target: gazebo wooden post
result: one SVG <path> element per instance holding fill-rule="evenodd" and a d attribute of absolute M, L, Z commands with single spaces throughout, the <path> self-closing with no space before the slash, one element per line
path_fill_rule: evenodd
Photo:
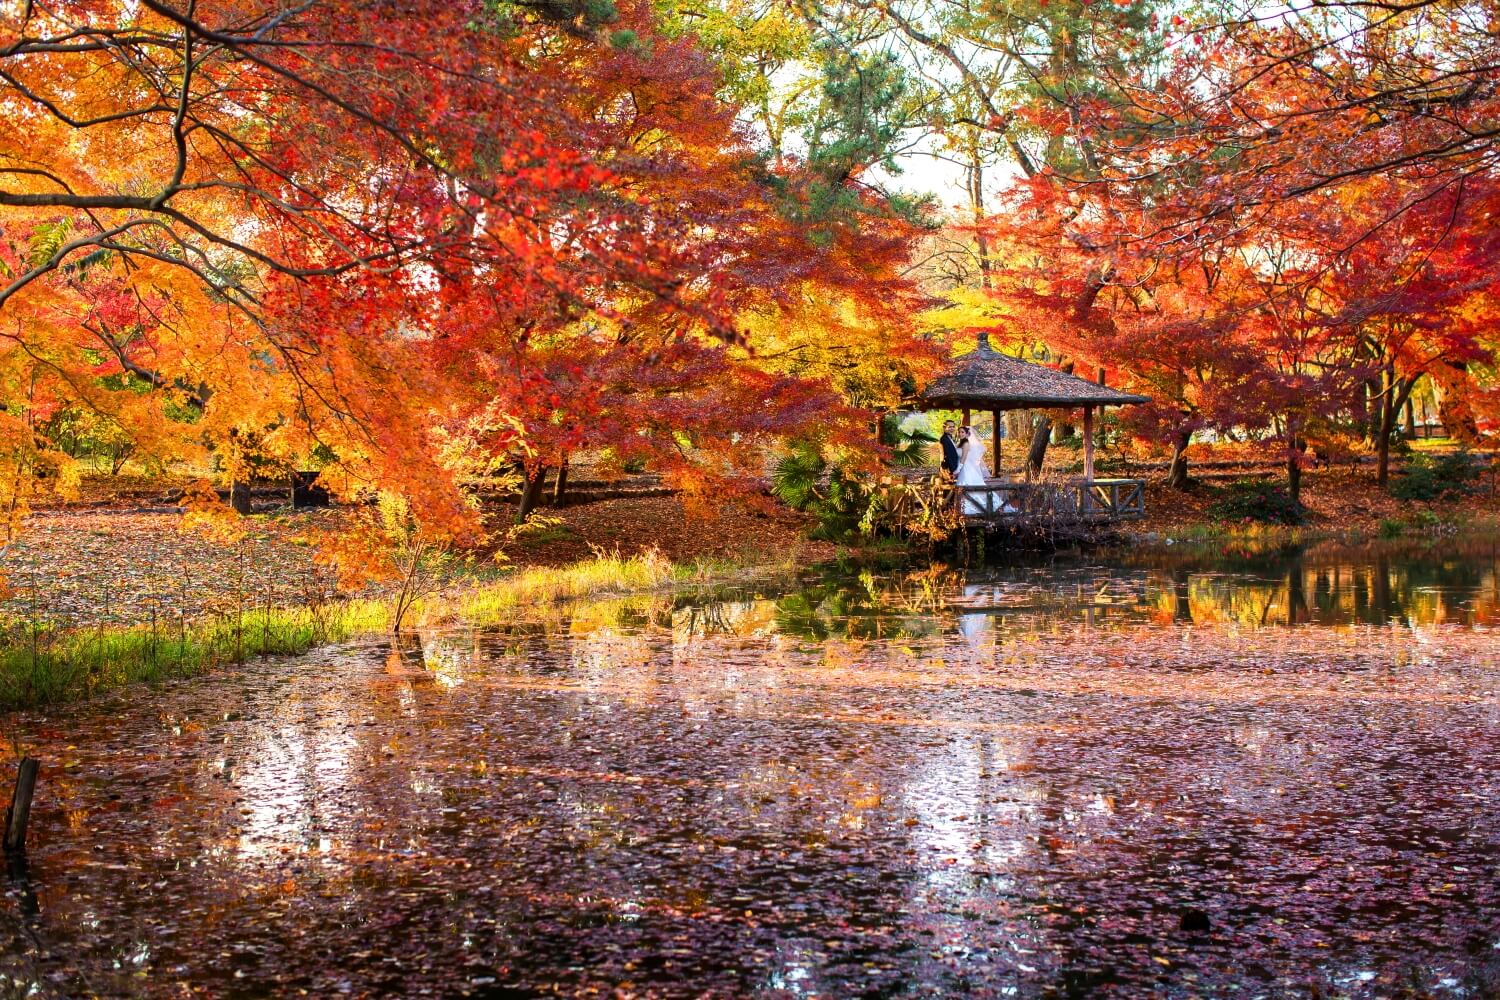
<path fill-rule="evenodd" d="M 971 426 L 971 409 L 966 406 L 963 410 L 963 426 Z"/>
<path fill-rule="evenodd" d="M 1002 470 L 1002 447 L 1001 424 L 1001 411 L 997 409 L 992 411 L 993 424 L 992 428 L 993 450 L 993 474 L 996 479 L 1000 478 Z"/>
<path fill-rule="evenodd" d="M 1084 477 L 1086 482 L 1091 483 L 1094 478 L 1094 450 L 1093 427 L 1093 407 L 1086 405 L 1083 409 L 1084 466 Z"/>

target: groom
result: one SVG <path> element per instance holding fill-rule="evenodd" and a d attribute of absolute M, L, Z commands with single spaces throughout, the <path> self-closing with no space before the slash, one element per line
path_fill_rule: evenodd
<path fill-rule="evenodd" d="M 942 468 L 951 476 L 956 476 L 960 462 L 959 451 L 953 436 L 956 429 L 956 423 L 952 419 L 944 422 L 940 443 L 943 453 Z"/>

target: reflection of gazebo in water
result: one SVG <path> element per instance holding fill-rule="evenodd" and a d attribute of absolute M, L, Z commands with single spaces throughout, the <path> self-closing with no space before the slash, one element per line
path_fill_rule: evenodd
<path fill-rule="evenodd" d="M 990 346 L 987 333 L 980 332 L 977 350 L 953 361 L 946 370 L 926 385 L 912 402 L 917 410 L 950 409 L 963 411 L 966 426 L 974 409 L 993 413 L 993 474 L 984 487 L 959 487 L 963 510 L 973 519 L 1007 521 L 1030 517 L 1060 520 L 1108 521 L 1138 518 L 1144 514 L 1144 481 L 1133 479 L 1097 479 L 1094 475 L 1094 408 L 1149 402 L 1146 397 L 1126 393 L 1061 371 L 998 352 Z M 1082 408 L 1084 463 L 1082 478 L 1049 482 L 1017 482 L 1001 478 L 1001 412 L 1018 409 L 1075 409 Z"/>

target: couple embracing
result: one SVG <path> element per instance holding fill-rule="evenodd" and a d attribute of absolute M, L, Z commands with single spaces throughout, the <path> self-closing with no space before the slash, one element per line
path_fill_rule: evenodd
<path fill-rule="evenodd" d="M 986 486 L 986 477 L 984 461 L 985 446 L 979 435 L 968 425 L 957 428 L 955 421 L 949 420 L 944 423 L 940 442 L 943 452 L 943 467 L 955 480 L 958 486 Z"/>
<path fill-rule="evenodd" d="M 954 421 L 948 420 L 944 424 L 940 442 L 943 452 L 943 469 L 952 476 L 959 487 L 983 487 L 987 485 L 987 476 L 985 468 L 985 445 L 981 437 L 968 424 L 959 429 Z M 1004 513 L 1015 510 L 1009 503 L 996 503 L 999 499 L 992 491 L 987 494 L 971 491 L 966 493 L 963 505 L 965 514 L 994 513 L 996 508 Z"/>

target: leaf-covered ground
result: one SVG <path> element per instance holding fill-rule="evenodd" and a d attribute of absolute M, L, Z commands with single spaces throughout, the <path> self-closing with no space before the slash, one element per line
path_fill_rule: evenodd
<path fill-rule="evenodd" d="M 180 514 L 123 509 L 41 510 L 28 518 L 23 535 L 7 554 L 1 569 L 11 594 L 0 605 L 7 617 L 26 623 L 42 622 L 61 627 L 88 627 L 157 622 L 165 626 L 189 618 L 244 609 L 307 603 L 334 592 L 332 574 L 315 564 L 312 549 L 298 539 L 311 531 L 337 522 L 336 512 L 310 512 L 289 516 L 258 516 L 248 520 L 249 530 L 242 542 L 226 546 L 195 532 L 180 530 Z"/>
<path fill-rule="evenodd" d="M 560 564 L 588 557 L 594 547 L 629 555 L 655 548 L 674 562 L 723 561 L 754 563 L 809 563 L 832 557 L 835 546 L 806 539 L 812 523 L 807 516 L 783 508 L 772 514 L 741 503 L 714 505 L 688 512 L 679 498 L 670 496 L 614 500 L 540 511 L 545 518 L 557 518 L 561 523 L 509 547 L 507 553 L 520 564 Z M 509 524 L 511 508 L 503 507 L 496 512 L 495 521 Z"/>
<path fill-rule="evenodd" d="M 1253 628 L 1154 622 L 1154 597 L 1138 572 L 1057 577 L 1047 605 L 1044 573 L 968 586 L 942 573 L 889 593 L 877 582 L 722 603 L 653 598 L 580 605 L 560 622 L 431 635 L 398 647 L 375 641 L 172 686 L 148 705 L 128 697 L 8 720 L 9 733 L 46 762 L 28 871 L 12 871 L 0 921 L 0 950 L 19 995 L 265 996 L 700 997 L 1486 997 L 1500 985 L 1500 669 L 1492 630 L 1422 626 Z"/>
<path fill-rule="evenodd" d="M 248 519 L 244 541 L 227 546 L 181 527 L 182 517 L 168 508 L 123 507 L 54 508 L 35 512 L 0 566 L 11 595 L 0 601 L 0 612 L 22 627 L 35 623 L 67 628 L 156 623 L 169 627 L 183 619 L 255 608 L 301 604 L 326 599 L 335 592 L 334 573 L 316 563 L 307 537 L 336 529 L 346 515 L 337 510 L 258 514 Z M 560 565 L 588 558 L 597 550 L 632 555 L 656 548 L 674 562 L 722 561 L 760 563 L 828 559 L 832 546 L 806 541 L 807 519 L 790 512 L 773 516 L 736 504 L 715 509 L 710 518 L 687 518 L 682 502 L 673 496 L 613 500 L 542 512 L 549 523 L 504 545 L 507 559 L 515 565 Z M 508 507 L 495 508 L 491 521 L 502 532 L 514 515 Z M 128 491 L 112 498 L 131 505 L 143 498 Z"/>
<path fill-rule="evenodd" d="M 1375 485 L 1373 469 L 1334 468 L 1304 473 L 1301 499 L 1308 512 L 1308 525 L 1311 529 L 1338 531 L 1360 530 L 1373 533 L 1383 520 L 1422 517 L 1431 514 L 1445 520 L 1494 519 L 1500 516 L 1500 499 L 1488 475 L 1477 484 L 1475 495 L 1430 502 L 1401 502 Z M 1203 482 L 1187 490 L 1171 489 L 1160 478 L 1147 481 L 1147 518 L 1129 526 L 1133 533 L 1169 534 L 1212 521 L 1206 510 L 1219 498 L 1225 481 Z M 1255 476 L 1258 480 L 1285 486 L 1285 474 L 1279 472 L 1268 476 Z"/>

